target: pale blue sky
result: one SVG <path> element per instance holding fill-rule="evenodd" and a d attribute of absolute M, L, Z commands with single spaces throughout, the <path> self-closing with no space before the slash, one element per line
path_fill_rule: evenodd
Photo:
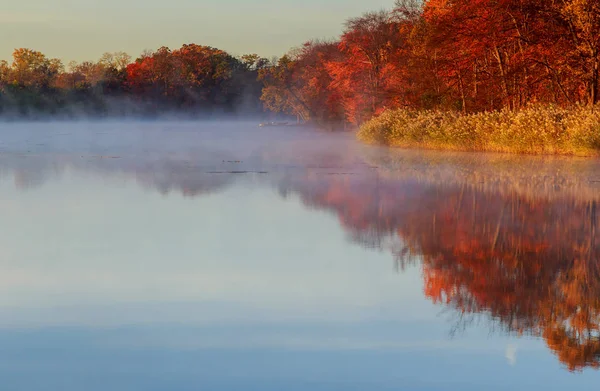
<path fill-rule="evenodd" d="M 325 38 L 339 36 L 344 20 L 367 11 L 392 7 L 393 0 L 226 0 L 45 0 L 8 1 L 4 0 L 0 10 L 0 59 L 9 59 L 14 48 L 25 47 L 42 51 L 51 57 L 57 57 L 66 61 L 96 59 L 104 52 L 123 50 L 135 57 L 144 49 L 154 49 L 164 45 L 174 48 L 186 43 L 197 43 L 221 48 L 235 55 L 254 52 L 267 57 L 284 54 L 289 48 L 312 38 Z"/>

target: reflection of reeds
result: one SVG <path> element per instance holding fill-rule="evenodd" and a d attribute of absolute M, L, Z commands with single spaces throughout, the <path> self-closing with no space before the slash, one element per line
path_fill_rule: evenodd
<path fill-rule="evenodd" d="M 471 151 L 484 151 L 518 153 L 592 156 L 600 154 L 600 110 L 596 107 L 580 106 L 566 109 L 549 106 L 538 106 L 514 112 L 507 110 L 464 115 L 459 113 L 400 109 L 387 111 L 363 125 L 358 134 L 360 140 L 371 143 L 379 143 L 392 146 Z"/>
<path fill-rule="evenodd" d="M 593 158 L 585 158 L 550 156 L 524 156 L 504 154 L 402 150 L 386 150 L 368 147 L 363 150 L 365 160 L 376 167 L 380 176 L 390 180 L 401 180 L 405 179 L 442 186 L 446 185 L 466 187 L 474 190 L 503 195 L 515 194 L 530 199 L 565 199 L 570 198 L 580 201 L 600 200 L 600 160 Z"/>

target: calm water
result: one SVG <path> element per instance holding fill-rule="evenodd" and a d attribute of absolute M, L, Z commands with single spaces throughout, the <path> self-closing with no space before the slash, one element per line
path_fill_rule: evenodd
<path fill-rule="evenodd" d="M 1 124 L 0 133 L 0 374 L 3 390 L 399 390 L 466 390 L 597 389 L 600 378 L 600 242 L 599 234 L 600 164 L 594 160 L 386 150 L 355 144 L 352 135 L 320 133 L 302 129 L 262 128 L 242 123 L 141 123 Z"/>

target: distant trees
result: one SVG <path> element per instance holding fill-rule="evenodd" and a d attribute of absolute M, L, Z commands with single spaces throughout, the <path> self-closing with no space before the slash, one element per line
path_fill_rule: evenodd
<path fill-rule="evenodd" d="M 225 86 L 228 80 L 232 78 L 234 71 L 241 66 L 241 62 L 220 50 L 197 45 L 185 45 L 180 49 L 173 51 L 164 47 L 149 55 L 138 59 L 127 66 L 127 85 L 135 96 L 145 99 L 159 99 L 165 104 L 194 104 L 199 102 L 222 103 L 228 100 Z"/>
<path fill-rule="evenodd" d="M 155 52 L 146 54 L 127 66 L 126 71 L 126 85 L 134 98 L 147 101 L 151 100 L 162 105 L 191 108 L 195 107 L 232 109 L 243 103 L 249 93 L 257 100 L 260 90 L 257 78 L 259 70 L 266 65 L 266 61 L 257 55 L 246 55 L 238 59 L 221 50 L 206 46 L 190 44 L 173 51 L 165 47 L 159 49 Z"/>
<path fill-rule="evenodd" d="M 64 68 L 60 60 L 56 59 L 48 59 L 45 55 L 40 52 L 28 49 L 16 49 L 13 54 L 13 61 L 5 77 L 7 78 L 6 83 L 22 87 L 29 87 L 41 89 L 51 87 L 59 74 Z"/>
<path fill-rule="evenodd" d="M 238 59 L 221 50 L 189 43 L 176 50 L 164 47 L 152 52 L 146 52 L 133 62 L 130 56 L 122 52 L 106 53 L 96 62 L 69 63 L 66 69 L 59 60 L 47 58 L 44 54 L 30 49 L 15 49 L 12 63 L 0 62 L 0 113 L 16 116 L 45 115 L 55 114 L 66 115 L 155 114 L 163 110 L 177 110 L 191 113 L 210 112 L 216 110 L 229 112 L 240 109 L 253 113 L 261 112 L 260 98 L 262 84 L 258 82 L 258 72 L 269 62 L 257 55 L 246 55 Z"/>
<path fill-rule="evenodd" d="M 131 56 L 124 52 L 116 52 L 112 53 L 108 52 L 102 55 L 98 63 L 106 69 L 112 69 L 117 71 L 121 71 L 127 68 L 127 67 L 131 62 Z"/>
<path fill-rule="evenodd" d="M 13 59 L 10 64 L 4 61 L 0 63 L 0 114 L 5 113 L 9 110 L 13 110 L 22 114 L 47 108 L 49 112 L 55 112 L 58 98 L 56 88 L 56 83 L 64 69 L 63 65 L 60 60 L 48 58 L 40 52 L 28 49 L 16 49 L 13 54 Z"/>

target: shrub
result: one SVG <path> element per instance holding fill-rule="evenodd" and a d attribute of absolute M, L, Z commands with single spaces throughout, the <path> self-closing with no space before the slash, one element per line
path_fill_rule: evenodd
<path fill-rule="evenodd" d="M 586 156 L 600 154 L 600 106 L 577 106 L 569 108 L 561 108 L 553 106 L 534 106 L 520 111 L 511 111 L 507 110 L 469 114 L 460 114 L 456 112 L 429 111 L 400 109 L 386 111 L 362 125 L 358 133 L 358 139 L 368 143 L 378 143 L 391 146 L 474 151 L 483 151 L 540 154 L 557 154 Z"/>

